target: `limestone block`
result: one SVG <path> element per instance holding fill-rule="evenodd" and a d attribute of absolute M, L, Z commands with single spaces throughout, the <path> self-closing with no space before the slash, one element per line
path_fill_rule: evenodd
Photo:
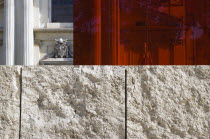
<path fill-rule="evenodd" d="M 22 114 L 21 137 L 25 139 L 99 139 L 103 138 L 118 139 L 124 139 L 124 125 L 125 120 L 124 113 L 125 108 L 124 105 L 124 96 L 125 92 L 124 87 L 124 83 L 125 79 L 124 72 L 125 71 L 123 67 L 95 66 L 42 66 L 38 67 L 25 67 L 23 70 L 23 83 L 22 106 Z"/>
<path fill-rule="evenodd" d="M 0 66 L 0 139 L 15 139 L 19 138 L 19 127 L 20 109 L 20 67 L 14 67 Z"/>
<path fill-rule="evenodd" d="M 128 135 L 129 139 L 191 139 L 210 139 L 210 66 L 140 66 L 138 67 L 128 67 Z"/>

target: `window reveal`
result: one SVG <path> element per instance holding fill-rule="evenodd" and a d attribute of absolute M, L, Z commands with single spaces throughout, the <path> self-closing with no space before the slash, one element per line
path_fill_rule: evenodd
<path fill-rule="evenodd" d="M 51 21 L 54 22 L 73 22 L 73 0 L 52 0 L 52 17 Z"/>

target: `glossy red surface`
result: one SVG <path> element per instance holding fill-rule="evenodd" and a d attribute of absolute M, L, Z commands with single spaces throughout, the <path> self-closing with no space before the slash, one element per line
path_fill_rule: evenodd
<path fill-rule="evenodd" d="M 74 29 L 75 27 L 74 36 L 75 64 L 78 65 L 201 65 L 210 64 L 210 0 L 204 0 L 200 1 L 196 0 L 84 0 L 74 0 Z"/>

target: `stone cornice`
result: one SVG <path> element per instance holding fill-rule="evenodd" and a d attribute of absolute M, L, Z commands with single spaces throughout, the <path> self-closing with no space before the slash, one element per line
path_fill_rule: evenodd
<path fill-rule="evenodd" d="M 67 39 L 69 41 L 73 41 L 73 28 L 39 28 L 37 29 L 38 28 L 34 29 L 34 40 L 36 45 L 40 45 L 43 41 L 56 41 L 54 40 L 60 38 Z"/>
<path fill-rule="evenodd" d="M 35 34 L 36 32 L 39 33 L 39 32 L 44 33 L 69 33 L 73 32 L 73 28 L 35 28 L 34 30 Z"/>

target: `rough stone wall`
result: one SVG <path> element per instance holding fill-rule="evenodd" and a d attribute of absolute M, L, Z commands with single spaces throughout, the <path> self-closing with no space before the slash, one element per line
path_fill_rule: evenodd
<path fill-rule="evenodd" d="M 73 66 L 59 67 L 61 66 L 53 67 L 47 66 L 49 67 L 27 67 L 23 69 L 23 76 L 22 113 L 22 120 L 21 137 L 27 139 L 31 138 L 38 139 L 92 139 L 100 139 L 105 138 L 120 139 L 124 139 L 125 116 L 124 112 L 125 108 L 124 101 L 124 90 L 125 72 L 123 67 L 95 67 Z"/>
<path fill-rule="evenodd" d="M 18 139 L 20 134 L 20 138 L 27 139 L 105 139 L 125 139 L 125 120 L 128 122 L 128 139 L 210 139 L 210 66 L 134 66 L 128 67 L 94 66 L 43 66 L 21 67 L 7 67 L 1 66 L 0 71 L 0 139 Z M 125 71 L 127 69 L 127 101 L 128 99 L 127 113 L 128 119 L 125 119 Z M 22 107 L 20 108 L 20 101 Z"/>
<path fill-rule="evenodd" d="M 136 139 L 183 139 L 210 139 L 210 67 L 208 66 L 143 66 L 141 67 L 129 67 L 128 70 L 128 128 L 128 134 L 129 138 Z"/>
<path fill-rule="evenodd" d="M 19 130 L 20 112 L 20 107 L 19 109 L 20 103 L 20 67 L 12 67 L 0 66 L 0 139 L 15 139 L 19 138 Z"/>

